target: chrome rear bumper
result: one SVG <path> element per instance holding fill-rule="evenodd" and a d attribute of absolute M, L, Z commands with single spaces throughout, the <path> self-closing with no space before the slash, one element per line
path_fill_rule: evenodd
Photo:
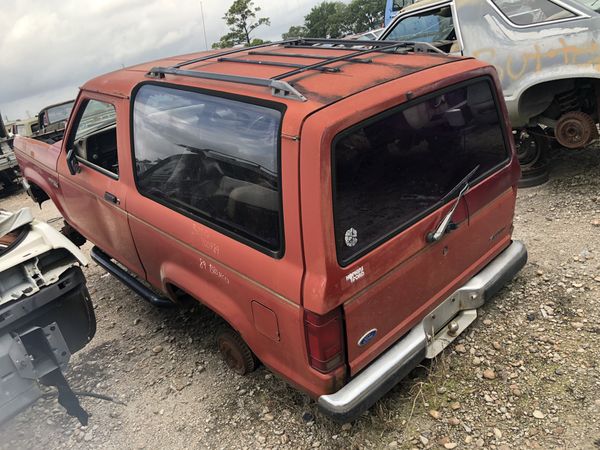
<path fill-rule="evenodd" d="M 318 403 L 321 410 L 338 421 L 345 422 L 355 418 L 371 406 L 420 363 L 425 358 L 432 358 L 453 341 L 477 316 L 476 310 L 495 294 L 523 268 L 527 260 L 527 252 L 523 242 L 515 241 L 462 287 L 445 300 L 408 333 L 336 393 L 319 396 Z"/>

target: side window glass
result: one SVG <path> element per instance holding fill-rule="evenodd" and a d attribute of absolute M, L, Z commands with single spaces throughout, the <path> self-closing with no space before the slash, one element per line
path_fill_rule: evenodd
<path fill-rule="evenodd" d="M 393 0 L 392 7 L 392 11 L 396 13 L 398 12 L 407 6 L 408 6 L 414 3 L 414 0 Z"/>
<path fill-rule="evenodd" d="M 142 194 L 211 226 L 222 229 L 271 251 L 279 251 L 281 243 L 281 224 L 279 170 L 279 132 L 281 113 L 274 109 L 200 93 L 146 84 L 137 93 L 134 104 L 133 119 L 134 147 L 137 187 Z"/>
<path fill-rule="evenodd" d="M 97 168 L 117 176 L 119 172 L 118 163 L 116 129 L 116 114 L 114 106 L 111 104 L 96 100 L 89 100 L 85 105 L 83 111 L 79 117 L 77 126 L 72 144 L 80 161 L 89 165 L 93 168 Z"/>
<path fill-rule="evenodd" d="M 449 5 L 441 8 L 427 11 L 406 17 L 399 20 L 385 39 L 393 41 L 439 42 L 442 41 L 454 41 L 456 38 L 452 16 L 452 11 Z"/>
<path fill-rule="evenodd" d="M 556 20 L 575 17 L 576 14 L 548 0 L 531 0 L 524 2 L 521 0 L 491 0 L 498 8 L 512 23 L 523 26 L 536 24 Z"/>

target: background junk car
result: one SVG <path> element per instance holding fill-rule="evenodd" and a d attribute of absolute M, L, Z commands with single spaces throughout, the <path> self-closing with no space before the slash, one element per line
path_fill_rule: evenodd
<path fill-rule="evenodd" d="M 533 185 L 547 180 L 546 157 L 550 137 L 567 149 L 582 149 L 598 137 L 597 127 L 600 104 L 600 73 L 598 69 L 600 60 L 600 3 L 594 0 L 540 0 L 526 1 L 504 0 L 423 0 L 403 10 L 383 33 L 381 39 L 430 42 L 451 53 L 475 57 L 493 64 L 497 69 L 514 132 L 525 185 Z"/>

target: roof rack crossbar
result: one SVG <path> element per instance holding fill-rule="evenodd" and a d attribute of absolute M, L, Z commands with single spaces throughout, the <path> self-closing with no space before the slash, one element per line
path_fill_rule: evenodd
<path fill-rule="evenodd" d="M 232 49 L 222 52 L 215 53 L 197 58 L 181 62 L 171 67 L 179 69 L 184 66 L 208 60 L 246 51 L 250 48 L 246 47 L 241 47 Z M 300 38 L 294 38 L 292 39 L 284 40 L 276 42 L 267 43 L 251 47 L 254 49 L 258 49 L 278 45 L 286 45 L 300 40 Z"/>
<path fill-rule="evenodd" d="M 275 56 L 284 57 L 301 58 L 312 59 L 325 60 L 330 58 L 330 56 L 318 55 L 312 54 L 290 53 L 275 52 L 263 51 L 250 51 L 247 55 L 266 56 Z M 353 58 L 348 60 L 357 63 L 372 63 L 372 59 L 369 58 L 365 59 L 357 58 Z M 350 49 L 343 49 L 347 51 Z M 294 46 L 291 47 L 294 48 Z"/>
<path fill-rule="evenodd" d="M 412 44 L 411 42 L 378 40 L 363 40 L 341 39 L 312 38 L 311 38 L 300 38 L 293 40 L 285 45 L 294 45 L 295 42 L 299 45 L 313 44 L 312 45 L 318 44 L 339 45 L 350 47 L 362 46 L 375 47 L 384 47 L 394 43 L 399 45 L 408 44 Z"/>
<path fill-rule="evenodd" d="M 222 57 L 216 61 L 223 62 L 234 62 L 246 64 L 252 64 L 261 65 L 282 67 L 295 68 L 304 68 L 308 66 L 301 64 L 288 63 L 273 61 L 256 60 L 237 58 Z M 339 68 L 323 67 L 317 67 L 311 70 L 315 70 L 323 72 L 339 72 Z"/>
<path fill-rule="evenodd" d="M 200 71 L 188 70 L 179 69 L 175 67 L 154 67 L 148 72 L 147 76 L 155 78 L 164 78 L 166 74 L 213 80 L 251 85 L 256 86 L 271 87 L 273 96 L 292 99 L 300 101 L 307 101 L 307 98 L 287 82 L 279 80 L 267 78 L 259 78 Z"/>
<path fill-rule="evenodd" d="M 353 49 L 346 47 L 321 47 L 313 45 L 308 44 L 306 45 L 297 44 L 289 45 L 291 44 L 286 44 L 282 47 L 288 49 L 309 49 L 313 50 L 318 49 L 323 49 L 337 51 L 352 51 Z"/>
<path fill-rule="evenodd" d="M 273 79 L 279 80 L 302 73 L 308 70 L 313 70 L 316 68 L 338 62 L 345 61 L 363 55 L 379 52 L 383 52 L 387 50 L 393 50 L 398 48 L 407 46 L 407 43 L 403 42 L 396 42 L 390 43 L 388 40 L 387 45 L 374 48 L 358 50 L 348 54 L 332 58 L 310 65 L 273 77 Z M 383 41 L 360 41 L 363 42 L 385 42 Z"/>
<path fill-rule="evenodd" d="M 408 51 L 412 50 L 416 53 L 423 52 L 421 53 L 431 52 L 446 55 L 448 54 L 431 43 L 425 42 L 408 41 L 366 40 L 324 39 L 313 39 L 303 38 L 287 43 L 280 44 L 285 48 L 300 48 L 305 49 L 326 48 L 327 50 L 348 51 L 355 51 L 357 47 L 365 47 L 369 53 L 373 53 L 373 47 L 380 47 L 379 51 L 384 51 L 383 48 L 389 44 L 398 44 L 398 47 L 403 47 Z M 332 46 L 318 45 L 319 44 L 327 44 Z"/>

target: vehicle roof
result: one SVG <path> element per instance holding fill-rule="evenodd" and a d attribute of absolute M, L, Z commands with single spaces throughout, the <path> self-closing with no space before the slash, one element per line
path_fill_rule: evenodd
<path fill-rule="evenodd" d="M 52 108 L 75 102 L 74 98 L 70 100 L 65 101 L 57 103 L 56 103 L 46 106 L 45 107 L 41 109 L 41 111 L 45 111 Z"/>
<path fill-rule="evenodd" d="M 26 125 L 31 123 L 35 123 L 38 121 L 37 114 L 35 117 L 24 119 L 18 119 L 13 123 L 19 125 L 25 124 Z"/>
<path fill-rule="evenodd" d="M 419 0 L 414 3 L 410 5 L 407 6 L 400 11 L 400 13 L 408 12 L 416 9 L 420 9 L 424 8 L 428 6 L 432 6 L 438 4 L 446 2 L 450 2 L 452 0 Z"/>
<path fill-rule="evenodd" d="M 303 110 L 318 108 L 367 89 L 410 74 L 463 59 L 436 53 L 403 53 L 378 52 L 365 55 L 357 55 L 353 59 L 330 64 L 326 67 L 339 69 L 339 72 L 322 72 L 310 70 L 283 79 L 307 98 L 306 102 L 272 96 L 270 88 L 226 81 L 194 78 L 188 76 L 167 74 L 164 78 L 153 82 L 190 86 L 285 103 L 289 107 Z M 324 46 L 312 46 L 308 48 L 292 48 L 279 43 L 260 48 L 260 55 L 255 54 L 256 48 L 243 48 L 225 58 L 234 58 L 238 61 L 224 60 L 218 57 L 222 51 L 212 51 L 188 54 L 145 63 L 123 69 L 97 77 L 87 82 L 81 89 L 126 98 L 131 97 L 136 87 L 142 82 L 153 81 L 146 74 L 154 67 L 169 67 L 187 61 L 212 55 L 216 56 L 201 62 L 185 65 L 180 69 L 238 76 L 269 79 L 290 72 L 294 67 L 282 67 L 264 64 L 268 62 L 302 65 L 318 63 L 321 59 L 287 55 L 310 55 L 329 58 L 356 53 L 358 48 L 341 49 Z M 354 62 L 357 60 L 370 60 L 369 63 Z M 364 40 L 360 45 L 366 45 Z"/>

